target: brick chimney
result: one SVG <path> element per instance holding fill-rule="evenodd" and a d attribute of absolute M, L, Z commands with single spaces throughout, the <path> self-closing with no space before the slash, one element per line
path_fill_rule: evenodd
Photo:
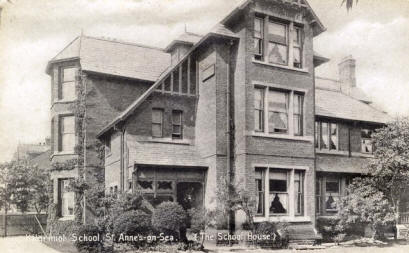
<path fill-rule="evenodd" d="M 356 87 L 356 60 L 351 56 L 353 55 L 350 55 L 346 57 L 338 64 L 339 74 L 339 79 L 341 83 L 341 91 L 347 94 L 349 94 L 351 89 L 355 87 Z"/>

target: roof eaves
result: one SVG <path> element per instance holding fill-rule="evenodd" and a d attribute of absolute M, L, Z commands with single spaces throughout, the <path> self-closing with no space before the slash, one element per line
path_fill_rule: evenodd
<path fill-rule="evenodd" d="M 120 122 L 124 120 L 130 116 L 139 105 L 147 99 L 156 89 L 168 75 L 190 56 L 192 52 L 198 48 L 202 43 L 208 39 L 213 36 L 221 37 L 225 37 L 232 38 L 229 36 L 220 34 L 212 32 L 207 33 L 201 40 L 192 47 L 186 55 L 181 58 L 175 66 L 166 70 L 161 74 L 159 79 L 143 94 L 126 109 L 116 118 L 99 132 L 96 137 L 99 138 Z"/>

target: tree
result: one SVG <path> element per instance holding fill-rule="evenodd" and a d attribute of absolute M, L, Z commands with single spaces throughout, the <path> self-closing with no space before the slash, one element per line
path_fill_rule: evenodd
<path fill-rule="evenodd" d="M 399 119 L 387 125 L 387 127 L 377 130 L 372 136 L 375 148 L 374 157 L 370 162 L 368 166 L 368 170 L 370 175 L 372 185 L 384 194 L 384 196 L 388 199 L 395 214 L 395 219 L 398 223 L 398 216 L 400 205 L 400 200 L 408 193 L 409 179 L 409 123 L 408 119 Z"/>
<path fill-rule="evenodd" d="M 383 238 L 383 229 L 384 227 L 394 223 L 395 219 L 393 210 L 390 205 L 390 202 L 380 190 L 374 187 L 372 178 L 369 177 L 365 178 L 355 178 L 351 184 L 347 187 L 348 195 L 341 199 L 340 207 L 338 215 L 340 221 L 338 225 L 343 230 L 348 227 L 360 225 L 370 224 L 373 231 L 374 231 L 373 238 Z"/>
<path fill-rule="evenodd" d="M 27 161 L 12 161 L 12 162 L 0 164 L 0 196 L 3 207 L 10 208 L 10 205 L 14 205 L 22 212 L 26 212 L 33 208 L 39 213 L 42 211 L 47 209 L 48 202 L 47 185 L 49 179 L 48 172 L 43 168 L 38 168 L 38 166 L 31 164 Z"/>
<path fill-rule="evenodd" d="M 345 4 L 348 11 L 353 7 L 354 0 L 343 0 L 341 4 L 342 5 L 344 5 Z M 358 0 L 355 0 L 356 5 L 358 2 Z"/>

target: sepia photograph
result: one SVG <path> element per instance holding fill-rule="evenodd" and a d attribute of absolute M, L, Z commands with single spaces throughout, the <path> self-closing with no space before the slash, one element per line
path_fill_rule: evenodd
<path fill-rule="evenodd" d="M 265 252 L 358 253 L 409 252 L 409 0 L 32 0 L 0 0 L 0 253 L 48 253 L 231 252 L 252 253 Z"/>

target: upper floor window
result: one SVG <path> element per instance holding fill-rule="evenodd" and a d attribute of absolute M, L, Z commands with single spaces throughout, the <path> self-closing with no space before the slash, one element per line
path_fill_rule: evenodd
<path fill-rule="evenodd" d="M 59 151 L 70 152 L 74 151 L 75 143 L 75 117 L 73 116 L 62 116 L 64 117 L 60 117 L 59 132 L 60 136 L 59 147 Z"/>
<path fill-rule="evenodd" d="M 255 123 L 255 131 L 260 132 L 265 132 L 275 134 L 303 135 L 303 119 L 304 103 L 303 94 L 292 92 L 294 91 L 286 91 L 257 87 L 256 86 L 254 97 Z M 267 114 L 267 120 L 265 117 Z"/>
<path fill-rule="evenodd" d="M 153 110 L 152 108 L 152 137 L 161 138 L 163 137 L 163 109 L 154 108 Z"/>
<path fill-rule="evenodd" d="M 172 113 L 172 138 L 175 139 L 182 139 L 183 137 L 183 112 L 179 110 L 173 110 Z"/>
<path fill-rule="evenodd" d="M 321 149 L 333 150 L 337 150 L 339 149 L 338 134 L 338 125 L 335 123 L 323 122 L 317 121 L 315 124 L 316 129 L 315 132 L 315 147 Z"/>
<path fill-rule="evenodd" d="M 75 79 L 77 68 L 71 67 L 60 67 L 59 72 L 59 89 L 58 96 L 59 100 L 73 100 L 76 98 L 75 83 Z"/>
<path fill-rule="evenodd" d="M 301 27 L 295 26 L 293 22 L 288 22 L 286 23 L 273 20 L 267 18 L 255 17 L 254 26 L 254 35 L 253 33 L 255 50 L 254 52 L 256 61 L 257 60 L 265 61 L 269 63 L 276 64 L 298 68 L 302 68 L 303 57 L 303 31 Z M 289 58 L 291 54 L 293 58 Z"/>
<path fill-rule="evenodd" d="M 256 17 L 255 19 L 254 28 L 254 36 L 255 58 L 258 60 L 262 60 L 263 54 L 264 49 L 263 51 L 264 44 L 263 46 L 264 32 L 264 20 L 261 18 Z"/>
<path fill-rule="evenodd" d="M 364 153 L 372 154 L 373 152 L 373 144 L 371 136 L 372 136 L 373 131 L 369 129 L 361 129 L 361 152 Z"/>

